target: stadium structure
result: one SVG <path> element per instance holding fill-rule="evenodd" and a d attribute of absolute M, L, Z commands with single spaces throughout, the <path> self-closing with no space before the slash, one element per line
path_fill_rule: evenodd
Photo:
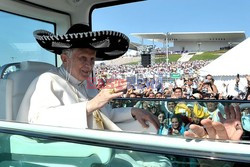
<path fill-rule="evenodd" d="M 140 38 L 143 42 L 144 38 L 146 40 L 151 40 L 154 46 L 154 42 L 159 42 L 164 43 L 169 53 L 173 53 L 194 52 L 199 52 L 212 51 L 224 49 L 229 49 L 235 46 L 246 39 L 246 36 L 244 31 L 225 31 L 221 32 L 179 32 L 157 33 L 133 33 L 129 35 L 131 35 Z"/>

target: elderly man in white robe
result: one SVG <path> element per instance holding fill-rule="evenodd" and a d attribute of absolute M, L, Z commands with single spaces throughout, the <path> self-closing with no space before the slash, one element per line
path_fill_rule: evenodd
<path fill-rule="evenodd" d="M 112 109 L 108 103 L 111 100 L 121 96 L 126 88 L 126 82 L 112 83 L 99 92 L 93 87 L 91 82 L 93 78 L 90 77 L 92 73 L 96 58 L 107 59 L 111 59 L 116 58 L 122 55 L 128 50 L 129 40 L 124 34 L 118 32 L 110 31 L 91 32 L 88 26 L 81 24 L 74 24 L 64 36 L 57 36 L 44 30 L 35 31 L 34 35 L 39 44 L 44 48 L 54 53 L 61 54 L 61 59 L 63 63 L 61 67 L 53 69 L 43 74 L 34 80 L 27 91 L 19 110 L 20 115 L 23 111 L 28 112 L 28 123 L 78 128 L 100 128 L 92 124 L 97 124 L 93 120 L 96 116 L 96 111 L 101 111 L 102 117 L 106 117 L 118 124 L 126 122 L 130 122 L 135 119 L 138 120 L 133 122 L 140 122 L 142 126 L 141 130 L 151 125 L 151 130 L 154 125 L 156 131 L 159 127 L 159 123 L 156 117 L 144 110 L 135 108 L 128 108 Z"/>

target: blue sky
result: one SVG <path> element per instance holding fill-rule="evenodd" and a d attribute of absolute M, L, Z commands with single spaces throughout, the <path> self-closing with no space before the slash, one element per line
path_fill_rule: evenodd
<path fill-rule="evenodd" d="M 28 19 L 24 17 L 3 12 L 0 12 L 0 20 L 3 26 L 0 27 L 0 46 L 1 54 L 0 65 L 14 62 L 18 62 L 28 60 L 49 62 L 53 64 L 55 61 L 54 54 L 51 53 L 43 49 L 38 45 L 33 36 L 33 31 L 40 29 L 45 29 L 52 32 L 54 31 L 54 25 L 46 23 L 32 19 Z"/>
<path fill-rule="evenodd" d="M 148 0 L 146 1 L 109 8 L 94 11 L 93 16 L 94 21 L 93 28 L 95 30 L 109 29 L 121 31 L 128 35 L 132 33 L 137 33 L 141 32 L 145 33 L 162 32 L 205 32 L 228 31 L 245 31 L 247 37 L 250 36 L 250 0 Z M 129 36 L 132 41 L 139 42 L 139 39 Z"/>
<path fill-rule="evenodd" d="M 146 1 L 116 6 L 94 10 L 93 15 L 93 30 L 111 30 L 120 31 L 129 36 L 131 41 L 134 42 L 141 43 L 140 39 L 130 36 L 131 33 L 143 33 L 192 32 L 206 32 L 229 31 L 245 31 L 247 37 L 250 37 L 250 0 L 148 0 Z M 0 19 L 4 26 L 0 26 L 0 43 L 1 55 L 0 65 L 15 61 L 34 60 L 48 61 L 52 63 L 55 61 L 51 53 L 41 48 L 36 42 L 32 34 L 34 30 L 43 29 L 53 32 L 53 26 L 39 21 L 16 16 L 2 12 L 0 12 Z M 148 42 L 144 41 L 145 44 L 152 44 L 152 42 Z"/>

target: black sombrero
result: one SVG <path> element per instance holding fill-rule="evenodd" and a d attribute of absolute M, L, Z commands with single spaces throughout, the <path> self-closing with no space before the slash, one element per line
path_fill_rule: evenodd
<path fill-rule="evenodd" d="M 36 39 L 40 46 L 49 51 L 57 54 L 61 54 L 63 49 L 78 48 L 89 48 L 94 49 L 98 52 L 96 55 L 97 59 L 106 60 L 114 59 L 124 54 L 128 50 L 129 44 L 129 38 L 122 33 L 114 31 L 91 31 L 89 26 L 82 24 L 75 24 L 69 29 L 65 35 L 55 35 L 52 33 L 45 30 L 38 30 L 33 33 Z"/>

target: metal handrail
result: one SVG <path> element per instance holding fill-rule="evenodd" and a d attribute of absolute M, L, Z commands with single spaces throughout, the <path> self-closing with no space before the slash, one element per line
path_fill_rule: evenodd
<path fill-rule="evenodd" d="M 245 162 L 250 163 L 250 142 L 244 141 L 222 141 L 216 140 L 194 139 L 190 139 L 180 138 L 168 136 L 161 136 L 149 134 L 122 132 L 106 131 L 86 129 L 78 129 L 57 127 L 19 123 L 0 121 L 0 132 L 4 133 L 27 136 L 28 137 L 35 137 L 47 139 L 54 141 L 64 141 L 68 142 L 92 145 L 104 147 L 137 151 L 144 152 L 163 154 L 168 155 L 173 155 L 190 156 L 199 158 L 223 160 L 231 161 L 236 162 Z"/>
<path fill-rule="evenodd" d="M 12 66 L 16 66 L 16 67 L 20 66 L 20 63 L 8 63 L 10 64 L 6 64 L 0 67 L 0 78 L 2 79 L 6 78 L 4 77 L 5 73 L 6 69 L 7 69 Z"/>

